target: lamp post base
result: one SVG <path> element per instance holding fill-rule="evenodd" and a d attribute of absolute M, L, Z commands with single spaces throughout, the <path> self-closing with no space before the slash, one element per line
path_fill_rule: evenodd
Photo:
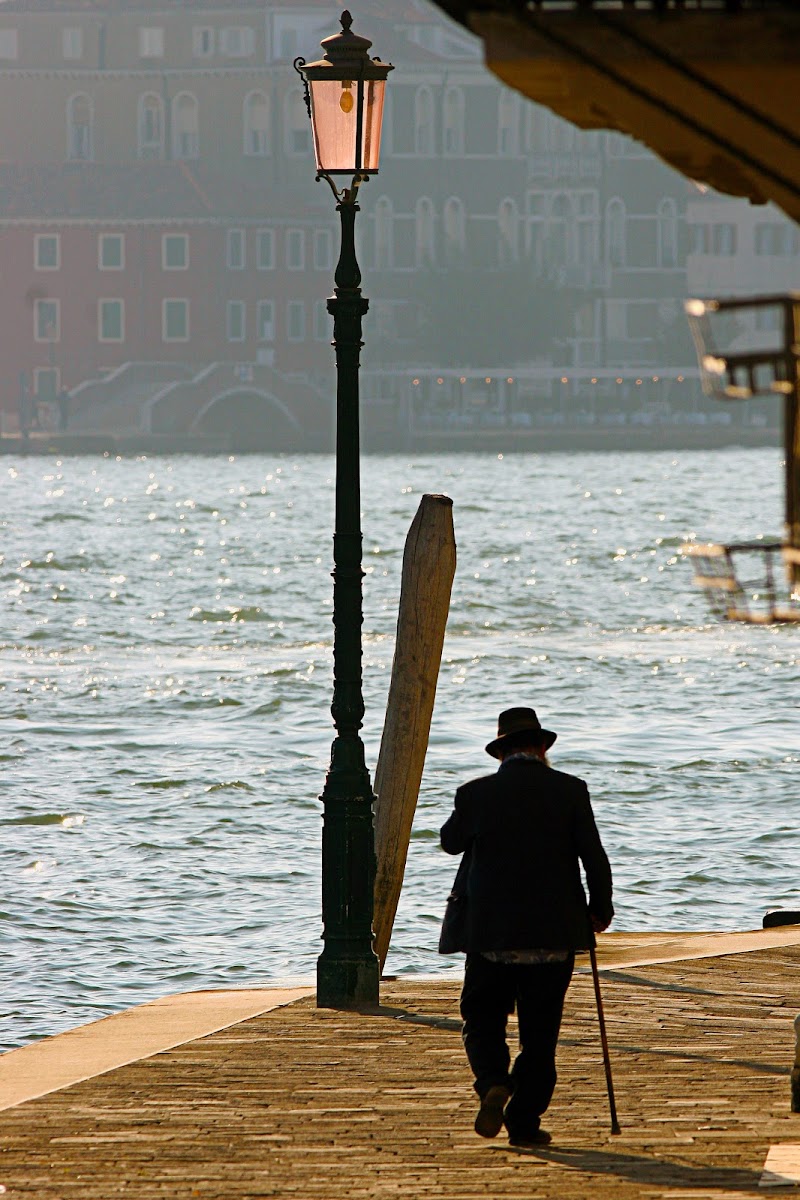
<path fill-rule="evenodd" d="M 357 1009 L 377 1006 L 379 1000 L 379 987 L 380 969 L 377 957 L 373 956 L 372 960 L 339 958 L 329 960 L 323 952 L 317 962 L 317 990 L 316 997 L 317 1007 L 336 1009 Z"/>

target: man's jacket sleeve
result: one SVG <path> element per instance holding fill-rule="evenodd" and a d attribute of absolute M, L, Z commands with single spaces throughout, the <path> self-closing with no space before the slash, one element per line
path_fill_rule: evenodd
<path fill-rule="evenodd" d="M 604 922 L 610 922 L 614 914 L 612 899 L 612 874 L 608 858 L 602 845 L 595 821 L 588 791 L 583 784 L 579 807 L 579 817 L 577 825 L 577 849 L 585 872 L 589 895 L 589 912 Z"/>
<path fill-rule="evenodd" d="M 453 855 L 463 853 L 469 843 L 469 835 L 464 815 L 463 797 L 459 788 L 455 798 L 454 810 L 442 828 L 440 834 L 442 848 L 448 853 Z"/>

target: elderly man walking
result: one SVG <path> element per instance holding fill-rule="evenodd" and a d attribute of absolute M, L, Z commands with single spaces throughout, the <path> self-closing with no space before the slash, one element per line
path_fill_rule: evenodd
<path fill-rule="evenodd" d="M 611 870 L 594 821 L 588 790 L 582 779 L 551 769 L 545 755 L 558 736 L 542 727 L 533 709 L 518 707 L 500 713 L 497 736 L 485 749 L 501 763 L 496 773 L 465 783 L 456 793 L 454 810 L 441 830 L 441 847 L 450 854 L 464 854 L 447 907 L 439 948 L 441 953 L 467 952 L 461 1003 L 464 1043 L 480 1104 L 474 1130 L 483 1137 L 494 1138 L 505 1124 L 511 1146 L 543 1145 L 552 1139 L 539 1123 L 550 1102 L 556 1083 L 555 1057 L 564 999 L 573 971 L 575 952 L 593 945 L 594 934 L 608 927 L 613 915 Z M 520 1050 L 512 1068 L 506 1036 L 507 1018 L 517 1008 Z M 582 864 L 589 893 L 588 907 L 581 878 Z"/>

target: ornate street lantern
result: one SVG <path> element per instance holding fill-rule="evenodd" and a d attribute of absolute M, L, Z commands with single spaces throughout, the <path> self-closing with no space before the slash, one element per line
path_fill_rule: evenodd
<path fill-rule="evenodd" d="M 356 186 L 365 177 L 378 171 L 386 78 L 393 66 L 367 55 L 372 42 L 351 32 L 352 17 L 346 10 L 341 17 L 342 30 L 321 42 L 325 55 L 321 60 L 308 64 L 301 58 L 295 60 L 295 67 L 304 79 L 307 106 L 312 123 L 313 140 L 318 177 L 325 178 L 333 185 L 330 176 L 351 175 Z"/>
<path fill-rule="evenodd" d="M 331 708 L 336 731 L 323 793 L 322 886 L 323 951 L 317 963 L 317 1003 L 319 1007 L 350 1008 L 378 1004 L 380 968 L 373 946 L 373 908 L 376 867 L 373 816 L 374 797 L 360 733 L 364 712 L 362 684 L 362 540 L 360 510 L 359 372 L 363 317 L 369 306 L 361 291 L 361 275 L 356 256 L 354 232 L 359 185 L 378 169 L 385 83 L 392 66 L 367 56 L 371 42 L 352 33 L 350 13 L 341 14 L 342 31 L 322 41 L 325 57 L 312 65 L 299 58 L 293 64 L 304 79 L 307 106 L 312 123 L 318 181 L 324 178 L 332 188 L 341 222 L 341 251 L 335 273 L 334 295 L 326 301 L 333 323 L 337 383 L 335 523 L 333 553 L 333 700 Z M 332 176 L 350 176 L 350 184 L 339 191 Z"/>

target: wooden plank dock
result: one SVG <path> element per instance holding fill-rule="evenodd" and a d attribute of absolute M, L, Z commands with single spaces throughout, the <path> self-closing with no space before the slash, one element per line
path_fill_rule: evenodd
<path fill-rule="evenodd" d="M 381 1008 L 365 1014 L 318 1010 L 304 989 L 201 993 L 169 998 L 0 1056 L 0 1183 L 8 1196 L 50 1200 L 150 1200 L 157 1197 L 249 1200 L 290 1197 L 312 1200 L 405 1197 L 456 1200 L 656 1200 L 746 1200 L 793 1193 L 792 1179 L 800 1180 L 800 1115 L 790 1113 L 789 1074 L 794 1056 L 794 1019 L 800 1007 L 800 926 L 738 935 L 604 935 L 599 955 L 622 1135 L 611 1137 L 591 979 L 582 959 L 568 995 L 559 1054 L 559 1083 L 546 1122 L 554 1143 L 535 1151 L 512 1150 L 503 1138 L 484 1141 L 472 1132 L 476 1105 L 459 1035 L 458 978 L 422 979 L 413 975 L 383 983 Z"/>

